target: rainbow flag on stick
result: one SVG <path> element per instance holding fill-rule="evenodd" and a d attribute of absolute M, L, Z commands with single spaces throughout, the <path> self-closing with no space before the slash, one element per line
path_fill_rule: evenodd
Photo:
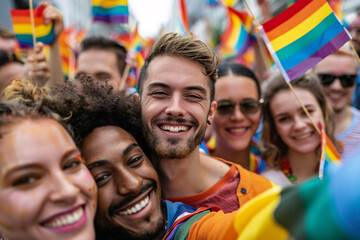
<path fill-rule="evenodd" d="M 129 14 L 127 0 L 92 0 L 92 10 L 93 20 L 95 21 L 99 21 L 107 23 L 128 23 L 128 18 Z"/>
<path fill-rule="evenodd" d="M 320 125 L 321 133 L 321 154 L 319 172 L 319 178 L 322 179 L 324 174 L 325 173 L 326 173 L 329 166 L 334 165 L 338 166 L 342 164 L 342 161 L 340 155 L 337 151 L 335 147 L 325 132 L 325 130 Z"/>
<path fill-rule="evenodd" d="M 299 0 L 283 12 L 262 25 L 259 29 L 275 62 L 285 79 L 285 80 L 290 81 L 301 75 L 314 66 L 324 58 L 334 52 L 350 40 L 350 36 L 339 21 L 326 0 Z"/>
<path fill-rule="evenodd" d="M 251 26 L 253 19 L 247 12 L 238 11 L 230 7 L 227 7 L 228 13 L 228 24 L 226 29 L 220 37 L 220 45 L 217 50 L 219 55 L 224 59 L 228 59 L 236 57 L 238 55 L 244 54 L 246 50 L 254 44 L 256 40 L 255 36 L 251 32 Z"/>
<path fill-rule="evenodd" d="M 190 32 L 189 29 L 189 22 L 188 17 L 187 8 L 185 0 L 179 0 L 179 9 L 180 21 L 180 25 L 181 33 L 185 34 Z"/>
<path fill-rule="evenodd" d="M 12 9 L 10 10 L 13 26 L 14 32 L 21 48 L 29 48 L 33 47 L 33 43 L 32 30 L 30 15 L 30 10 L 16 9 Z M 34 16 L 35 32 L 36 40 L 44 43 L 45 44 L 51 44 L 55 40 L 54 27 L 52 22 L 46 25 L 44 23 L 43 12 L 46 6 L 41 6 L 33 10 Z"/>

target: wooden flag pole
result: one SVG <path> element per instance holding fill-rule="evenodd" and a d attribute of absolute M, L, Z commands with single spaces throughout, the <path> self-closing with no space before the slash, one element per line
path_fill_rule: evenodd
<path fill-rule="evenodd" d="M 259 38 L 257 32 L 255 35 L 257 43 L 258 44 L 260 53 L 262 58 L 265 65 L 266 70 L 270 69 L 270 64 L 267 60 L 266 58 L 264 46 L 263 47 L 262 43 Z M 260 25 L 259 21 L 257 20 L 250 7 L 247 1 L 248 0 L 245 0 L 245 3 L 249 12 L 250 12 L 251 16 L 253 16 L 253 17 L 255 21 L 256 27 L 257 29 Z"/>
<path fill-rule="evenodd" d="M 125 69 L 123 75 L 121 79 L 121 84 L 120 82 L 119 90 L 123 90 L 123 89 L 125 86 L 129 73 L 130 69 L 132 65 L 132 59 L 131 62 L 126 64 Z"/>
<path fill-rule="evenodd" d="M 33 4 L 32 0 L 29 0 L 30 16 L 31 25 L 32 29 L 33 47 L 34 51 L 35 51 L 36 38 L 35 31 L 34 15 L 33 10 Z"/>
<path fill-rule="evenodd" d="M 290 81 L 286 81 L 290 89 L 293 93 L 300 104 L 303 110 L 310 120 L 317 132 L 321 135 L 321 132 L 319 128 L 310 115 L 308 111 L 296 93 Z M 252 11 L 247 1 L 248 0 L 244 0 L 250 13 L 253 17 L 254 18 L 258 28 L 260 25 Z"/>
<path fill-rule="evenodd" d="M 354 46 L 353 45 L 352 40 L 349 40 L 349 43 L 351 48 L 358 63 L 360 66 L 360 60 L 359 56 L 356 51 Z"/>

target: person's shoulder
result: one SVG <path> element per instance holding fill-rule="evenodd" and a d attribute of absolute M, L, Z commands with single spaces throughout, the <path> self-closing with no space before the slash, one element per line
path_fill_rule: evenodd
<path fill-rule="evenodd" d="M 287 186 L 292 185 L 292 184 L 285 174 L 280 170 L 271 168 L 267 168 L 262 172 L 261 173 L 262 176 L 270 180 L 274 183 L 278 185 L 283 187 Z"/>
<path fill-rule="evenodd" d="M 222 169 L 226 171 L 227 172 L 233 164 L 232 162 L 228 161 L 225 160 L 217 157 L 205 155 L 206 154 L 201 154 L 201 158 L 204 160 L 201 162 L 205 162 L 207 167 L 208 167 L 211 169 Z"/>
<path fill-rule="evenodd" d="M 356 117 L 360 116 L 360 110 L 352 106 L 351 105 L 351 109 L 354 115 L 358 116 Z"/>

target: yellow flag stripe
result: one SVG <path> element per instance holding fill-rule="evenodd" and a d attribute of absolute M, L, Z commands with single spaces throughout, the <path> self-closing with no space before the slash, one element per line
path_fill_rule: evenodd
<path fill-rule="evenodd" d="M 295 41 L 307 33 L 315 27 L 330 14 L 332 13 L 332 9 L 331 8 L 328 4 L 324 4 L 322 7 L 308 18 L 298 25 L 292 29 L 278 37 L 270 42 L 273 47 L 275 52 Z"/>

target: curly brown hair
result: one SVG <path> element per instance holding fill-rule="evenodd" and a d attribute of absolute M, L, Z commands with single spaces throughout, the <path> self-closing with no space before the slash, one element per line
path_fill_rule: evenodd
<path fill-rule="evenodd" d="M 43 101 L 44 98 L 49 98 L 48 94 L 49 90 L 45 87 L 39 87 L 37 84 L 33 83 L 27 79 L 23 78 L 15 78 L 10 85 L 6 87 L 2 93 L 1 97 L 3 100 L 22 103 L 22 104 L 27 105 L 31 105 L 34 103 Z"/>
<path fill-rule="evenodd" d="M 168 33 L 159 37 L 155 42 L 148 57 L 147 57 L 143 66 L 140 72 L 138 83 L 138 90 L 141 97 L 143 89 L 143 84 L 148 77 L 148 67 L 150 63 L 155 57 L 160 56 L 176 56 L 181 57 L 200 64 L 205 70 L 204 74 L 209 78 L 208 82 L 210 90 L 210 100 L 213 101 L 214 97 L 214 88 L 215 82 L 217 78 L 217 59 L 214 52 L 210 47 L 200 40 L 196 39 L 191 35 L 183 35 L 176 33 Z"/>
<path fill-rule="evenodd" d="M 50 88 L 51 100 L 45 103 L 51 109 L 67 119 L 66 122 L 70 124 L 74 131 L 76 144 L 81 148 L 84 138 L 96 128 L 103 126 L 117 126 L 132 134 L 144 150 L 147 151 L 147 146 L 144 142 L 144 138 L 141 130 L 140 103 L 138 99 L 128 94 L 124 91 L 113 91 L 113 87 L 105 83 L 97 81 L 91 76 L 84 74 L 77 75 L 77 82 L 81 84 L 76 87 L 74 83 L 69 82 L 65 84 L 59 84 Z"/>
<path fill-rule="evenodd" d="M 279 168 L 280 166 L 279 162 L 287 153 L 287 147 L 278 134 L 276 130 L 275 124 L 270 107 L 270 103 L 274 96 L 280 91 L 284 89 L 289 89 L 289 87 L 281 74 L 278 74 L 266 81 L 263 86 L 263 97 L 264 101 L 262 106 L 263 108 L 263 127 L 261 135 L 261 143 L 265 150 L 262 155 L 262 156 L 267 162 L 270 167 Z M 325 97 L 316 75 L 309 73 L 307 73 L 291 81 L 293 87 L 305 89 L 312 93 L 321 108 L 325 124 L 325 132 L 338 150 L 342 150 L 340 144 L 336 139 L 334 135 L 334 127 L 333 112 L 331 107 Z"/>
<path fill-rule="evenodd" d="M 113 91 L 113 87 L 104 82 L 97 81 L 91 76 L 84 74 L 78 74 L 76 77 L 76 84 L 72 82 L 60 83 L 55 85 L 48 89 L 38 87 L 25 79 L 20 79 L 12 84 L 6 92 L 7 100 L 31 106 L 35 103 L 47 107 L 61 116 L 65 122 L 72 127 L 74 134 L 74 141 L 80 149 L 84 138 L 96 128 L 103 126 L 117 126 L 132 134 L 142 148 L 145 153 L 148 153 L 148 148 L 144 141 L 144 138 L 141 130 L 140 105 L 138 98 L 135 98 L 124 91 Z"/>

